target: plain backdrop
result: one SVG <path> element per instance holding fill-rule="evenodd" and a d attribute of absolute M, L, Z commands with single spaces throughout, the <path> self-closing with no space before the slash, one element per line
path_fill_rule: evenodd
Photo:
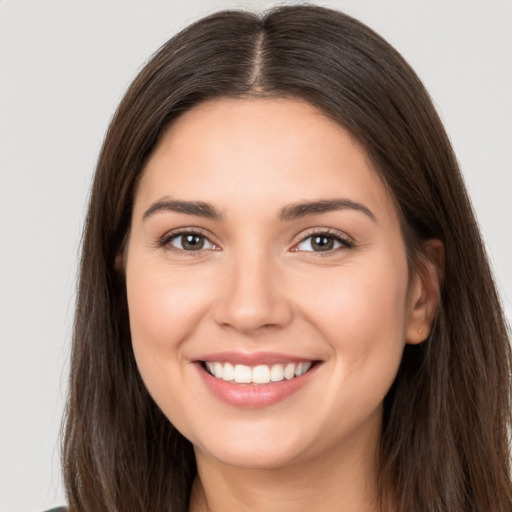
<path fill-rule="evenodd" d="M 147 58 L 176 31 L 202 15 L 227 7 L 262 9 L 273 3 L 261 1 L 90 1 L 0 0 L 0 327 L 1 343 L 0 366 L 1 429 L 0 444 L 0 510 L 4 512 L 33 512 L 65 502 L 59 466 L 58 434 L 65 396 L 79 244 L 90 182 L 103 135 L 122 93 Z M 422 78 L 437 105 L 453 143 L 474 202 L 509 318 L 512 293 L 512 6 L 511 0 L 335 1 L 310 2 L 339 8 L 367 23 L 397 47 Z"/>

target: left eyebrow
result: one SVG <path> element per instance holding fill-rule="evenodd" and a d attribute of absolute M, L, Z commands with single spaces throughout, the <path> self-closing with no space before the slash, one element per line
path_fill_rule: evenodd
<path fill-rule="evenodd" d="M 361 212 L 375 222 L 378 222 L 372 211 L 361 203 L 355 202 L 348 199 L 326 199 L 322 200 L 301 202 L 294 203 L 283 208 L 279 215 L 280 220 L 286 221 L 313 215 L 340 210 L 349 209 Z"/>

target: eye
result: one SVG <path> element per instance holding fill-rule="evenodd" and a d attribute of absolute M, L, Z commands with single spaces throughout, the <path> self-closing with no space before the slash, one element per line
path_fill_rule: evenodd
<path fill-rule="evenodd" d="M 294 251 L 317 252 L 329 252 L 343 247 L 348 248 L 352 248 L 353 244 L 339 235 L 336 235 L 326 232 L 315 233 L 305 238 L 295 246 Z"/>
<path fill-rule="evenodd" d="M 186 251 L 198 251 L 206 249 L 216 249 L 216 246 L 203 235 L 195 232 L 182 233 L 174 234 L 162 241 L 163 245 L 170 246 L 174 249 Z"/>

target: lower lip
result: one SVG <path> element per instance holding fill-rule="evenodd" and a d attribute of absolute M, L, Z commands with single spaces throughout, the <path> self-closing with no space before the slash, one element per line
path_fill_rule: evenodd
<path fill-rule="evenodd" d="M 261 408 L 270 406 L 284 400 L 295 393 L 308 383 L 319 365 L 315 365 L 307 372 L 301 376 L 292 379 L 258 385 L 252 384 L 238 384 L 222 380 L 215 377 L 208 373 L 203 367 L 201 363 L 197 363 L 200 375 L 209 390 L 220 400 L 230 405 L 243 408 Z"/>

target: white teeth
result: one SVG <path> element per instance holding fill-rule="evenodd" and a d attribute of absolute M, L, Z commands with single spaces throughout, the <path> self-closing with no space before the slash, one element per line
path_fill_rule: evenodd
<path fill-rule="evenodd" d="M 281 381 L 284 379 L 284 369 L 283 365 L 279 364 L 278 364 L 271 366 L 270 373 L 270 379 L 272 382 L 276 382 Z"/>
<path fill-rule="evenodd" d="M 252 383 L 252 372 L 250 366 L 240 365 L 240 364 L 235 366 L 234 371 L 234 381 L 238 383 Z"/>
<path fill-rule="evenodd" d="M 264 365 L 260 365 L 253 368 L 252 373 L 252 382 L 259 384 L 265 384 L 270 382 L 270 370 L 268 366 Z"/>
<path fill-rule="evenodd" d="M 214 372 L 215 377 L 220 378 L 222 378 L 223 374 L 223 365 L 220 363 L 219 362 L 215 362 L 214 365 Z"/>
<path fill-rule="evenodd" d="M 271 366 L 265 365 L 259 365 L 254 367 L 238 364 L 234 366 L 230 363 L 212 362 L 205 362 L 208 372 L 217 378 L 227 381 L 242 383 L 266 384 L 270 382 L 278 382 L 285 379 L 290 380 L 306 373 L 312 366 L 312 362 L 280 364 L 275 364 Z"/>
<path fill-rule="evenodd" d="M 304 374 L 308 371 L 311 366 L 311 363 L 309 362 L 305 362 L 307 363 L 299 363 L 296 368 L 295 372 L 295 376 L 300 376 Z"/>
<path fill-rule="evenodd" d="M 296 364 L 290 363 L 288 364 L 287 364 L 284 370 L 284 376 L 287 380 L 291 380 L 295 375 Z"/>
<path fill-rule="evenodd" d="M 229 381 L 234 380 L 234 376 L 235 374 L 233 365 L 229 363 L 225 363 L 223 369 L 223 374 L 222 376 L 223 380 Z"/>

